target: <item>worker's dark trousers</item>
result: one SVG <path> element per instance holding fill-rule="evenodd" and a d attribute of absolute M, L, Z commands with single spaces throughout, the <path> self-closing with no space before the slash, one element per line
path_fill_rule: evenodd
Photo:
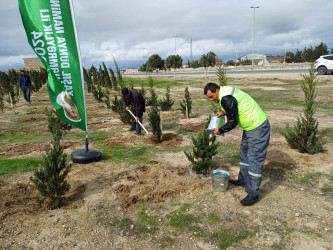
<path fill-rule="evenodd" d="M 137 134 L 141 134 L 141 127 L 139 123 L 132 117 L 131 122 L 131 129 L 133 130 L 135 129 Z M 136 110 L 134 106 L 133 107 L 132 105 L 131 110 L 134 115 L 136 115 Z M 138 117 L 141 124 L 142 124 L 142 120 L 143 114 L 139 114 L 139 117 Z"/>
<path fill-rule="evenodd" d="M 259 189 L 261 182 L 263 165 L 265 161 L 270 138 L 270 125 L 268 119 L 258 127 L 250 131 L 243 131 L 242 140 L 240 150 L 240 170 L 238 180 L 246 184 L 246 188 L 245 191 L 250 195 L 255 196 L 259 195 Z"/>

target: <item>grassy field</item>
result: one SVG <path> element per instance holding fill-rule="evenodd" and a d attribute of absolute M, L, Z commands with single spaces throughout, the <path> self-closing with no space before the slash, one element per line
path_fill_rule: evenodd
<path fill-rule="evenodd" d="M 29 106 L 21 100 L 12 110 L 7 104 L 0 118 L 0 245 L 4 248 L 43 248 L 51 246 L 55 248 L 80 249 L 98 248 L 103 249 L 226 249 L 329 249 L 333 242 L 332 212 L 333 186 L 333 122 L 333 79 L 329 76 L 319 78 L 317 98 L 315 104 L 319 127 L 319 134 L 326 142 L 323 152 L 316 155 L 301 154 L 290 148 L 280 133 L 288 123 L 292 125 L 303 111 L 304 96 L 301 87 L 302 77 L 257 77 L 229 78 L 228 84 L 239 88 L 250 94 L 259 104 L 267 114 L 271 124 L 271 142 L 264 168 L 260 202 L 249 208 L 242 207 L 239 202 L 246 194 L 241 187 L 229 186 L 227 192 L 221 193 L 212 191 L 210 179 L 201 179 L 190 172 L 191 166 L 183 152 L 192 150 L 191 138 L 203 129 L 203 124 L 209 115 L 213 115 L 210 102 L 203 94 L 205 83 L 211 81 L 216 82 L 217 78 L 154 78 L 154 86 L 159 98 L 163 98 L 168 85 L 171 89 L 171 96 L 176 101 L 171 111 L 163 112 L 163 133 L 166 139 L 160 144 L 155 144 L 146 136 L 137 137 L 127 131 L 129 125 L 121 123 L 117 114 L 108 109 L 104 103 L 97 103 L 91 94 L 87 94 L 89 148 L 102 151 L 103 159 L 99 162 L 88 164 L 73 164 L 69 177 L 71 188 L 65 207 L 51 211 L 36 205 L 34 199 L 36 192 L 29 179 L 34 169 L 40 165 L 51 140 L 51 135 L 48 131 L 45 107 L 51 108 L 46 87 L 32 95 L 32 102 Z M 214 159 L 214 167 L 230 171 L 232 178 L 236 178 L 239 170 L 239 148 L 243 131 L 238 128 L 218 138 L 218 154 Z M 84 148 L 85 132 L 73 127 L 64 137 L 64 147 L 70 163 L 70 152 Z M 193 112 L 188 120 L 181 113 L 179 104 L 184 99 L 184 88 L 188 86 L 193 103 Z M 147 78 L 124 78 L 126 86 L 133 84 L 135 88 L 145 88 L 149 97 L 149 84 Z M 146 112 L 142 120 L 149 131 L 148 116 Z M 111 90 L 111 97 L 117 93 Z"/>

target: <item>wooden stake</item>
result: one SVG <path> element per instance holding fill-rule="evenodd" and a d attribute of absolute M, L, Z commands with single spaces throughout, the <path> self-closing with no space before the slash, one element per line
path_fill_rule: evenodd
<path fill-rule="evenodd" d="M 188 105 L 186 101 L 185 106 L 186 110 L 186 114 L 187 120 L 189 118 L 188 109 Z"/>

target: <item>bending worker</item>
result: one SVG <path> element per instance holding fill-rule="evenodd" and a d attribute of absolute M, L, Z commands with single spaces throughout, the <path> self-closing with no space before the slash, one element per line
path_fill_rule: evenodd
<path fill-rule="evenodd" d="M 138 122 L 139 120 L 142 125 L 142 120 L 143 112 L 145 112 L 145 102 L 144 98 L 141 93 L 140 93 L 133 89 L 129 89 L 124 87 L 121 91 L 122 91 L 123 99 L 126 106 L 126 111 L 130 110 L 130 105 L 132 113 L 136 116 L 136 119 L 132 118 L 131 127 L 128 131 L 132 131 L 136 130 L 135 135 L 141 135 L 141 127 Z"/>
<path fill-rule="evenodd" d="M 220 128 L 214 128 L 214 133 L 218 135 L 222 133 L 226 133 L 233 129 L 238 125 L 243 129 L 242 141 L 240 148 L 240 171 L 237 180 L 228 180 L 231 184 L 245 187 L 245 190 L 248 195 L 240 201 L 242 205 L 247 206 L 255 204 L 259 199 L 259 189 L 261 182 L 263 165 L 265 161 L 270 138 L 270 125 L 266 115 L 252 97 L 239 89 L 229 86 L 225 86 L 221 87 L 214 83 L 207 83 L 204 89 L 204 94 L 212 101 L 220 104 L 221 111 L 217 112 L 215 116 L 220 117 L 226 115 L 227 117 L 227 122 Z"/>

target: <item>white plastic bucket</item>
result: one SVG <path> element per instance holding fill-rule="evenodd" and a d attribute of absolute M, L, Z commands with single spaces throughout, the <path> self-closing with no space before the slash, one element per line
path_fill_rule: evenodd
<path fill-rule="evenodd" d="M 211 171 L 212 182 L 212 186 L 213 190 L 220 192 L 224 192 L 226 191 L 228 186 L 228 182 L 230 174 L 229 172 L 224 170 L 220 170 L 216 169 L 216 170 Z"/>
<path fill-rule="evenodd" d="M 224 122 L 224 118 L 215 116 L 214 115 L 211 119 L 209 124 L 206 130 L 207 130 L 207 132 L 215 136 L 223 136 L 223 134 L 218 135 L 214 134 L 213 129 L 214 128 L 221 128 L 223 126 Z"/>

